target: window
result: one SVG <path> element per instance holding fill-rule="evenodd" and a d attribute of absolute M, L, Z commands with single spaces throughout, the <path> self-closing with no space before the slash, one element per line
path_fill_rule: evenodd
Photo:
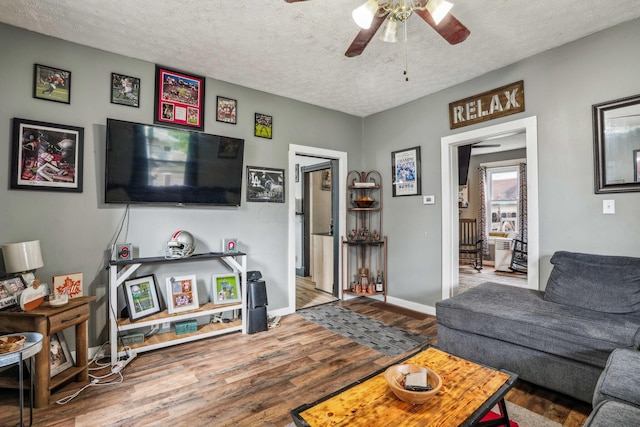
<path fill-rule="evenodd" d="M 487 168 L 488 198 L 488 213 L 487 224 L 490 224 L 489 229 L 493 232 L 517 232 L 518 216 L 518 181 L 519 177 L 517 166 Z"/>

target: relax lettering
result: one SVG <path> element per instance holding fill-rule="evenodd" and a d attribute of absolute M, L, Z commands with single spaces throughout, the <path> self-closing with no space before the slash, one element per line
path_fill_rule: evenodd
<path fill-rule="evenodd" d="M 493 95 L 489 103 L 489 110 L 483 110 L 482 99 L 478 99 L 453 108 L 453 119 L 455 124 L 466 121 L 475 119 L 479 117 L 484 117 L 507 110 L 520 107 L 517 98 L 518 88 L 512 89 L 514 90 L 504 92 L 504 107 L 498 94 Z"/>

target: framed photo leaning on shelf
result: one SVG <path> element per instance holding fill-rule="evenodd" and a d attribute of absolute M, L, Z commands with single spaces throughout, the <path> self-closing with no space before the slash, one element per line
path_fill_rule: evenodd
<path fill-rule="evenodd" d="M 125 281 L 124 288 L 129 315 L 129 317 L 132 322 L 161 312 L 162 310 L 158 293 L 155 275 L 150 275 Z"/>
<path fill-rule="evenodd" d="M 173 314 L 197 309 L 199 308 L 197 286 L 196 275 L 188 275 L 186 276 L 181 276 L 169 277 L 166 279 L 167 291 L 167 307 L 169 314 Z"/>
<path fill-rule="evenodd" d="M 239 275 L 238 273 L 229 273 L 225 274 L 212 274 L 212 300 L 214 304 L 227 304 L 241 301 L 241 293 Z"/>
<path fill-rule="evenodd" d="M 50 364 L 50 377 L 53 377 L 58 374 L 71 367 L 74 363 L 68 345 L 62 332 L 58 332 L 58 333 L 50 335 L 50 344 L 49 348 L 50 354 L 49 358 Z"/>

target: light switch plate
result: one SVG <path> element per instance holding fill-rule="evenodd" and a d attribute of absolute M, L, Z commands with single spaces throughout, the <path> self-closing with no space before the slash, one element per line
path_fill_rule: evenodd
<path fill-rule="evenodd" d="M 615 200 L 603 200 L 603 214 L 615 214 Z"/>
<path fill-rule="evenodd" d="M 435 204 L 435 195 L 426 195 L 428 196 L 423 196 L 423 204 Z"/>

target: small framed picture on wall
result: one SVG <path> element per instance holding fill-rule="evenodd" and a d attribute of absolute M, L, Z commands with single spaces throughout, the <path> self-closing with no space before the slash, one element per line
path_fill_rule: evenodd
<path fill-rule="evenodd" d="M 261 138 L 272 139 L 273 117 L 269 115 L 259 113 L 255 113 L 254 135 Z"/>
<path fill-rule="evenodd" d="M 219 96 L 217 96 L 217 103 L 216 120 L 220 122 L 235 124 L 237 123 L 237 100 Z"/>
<path fill-rule="evenodd" d="M 138 78 L 116 73 L 111 73 L 111 103 L 134 107 L 139 107 L 140 87 L 140 79 Z"/>
<path fill-rule="evenodd" d="M 69 71 L 44 65 L 34 64 L 34 71 L 33 94 L 34 98 L 63 103 L 70 104 L 71 88 L 71 72 Z"/>

